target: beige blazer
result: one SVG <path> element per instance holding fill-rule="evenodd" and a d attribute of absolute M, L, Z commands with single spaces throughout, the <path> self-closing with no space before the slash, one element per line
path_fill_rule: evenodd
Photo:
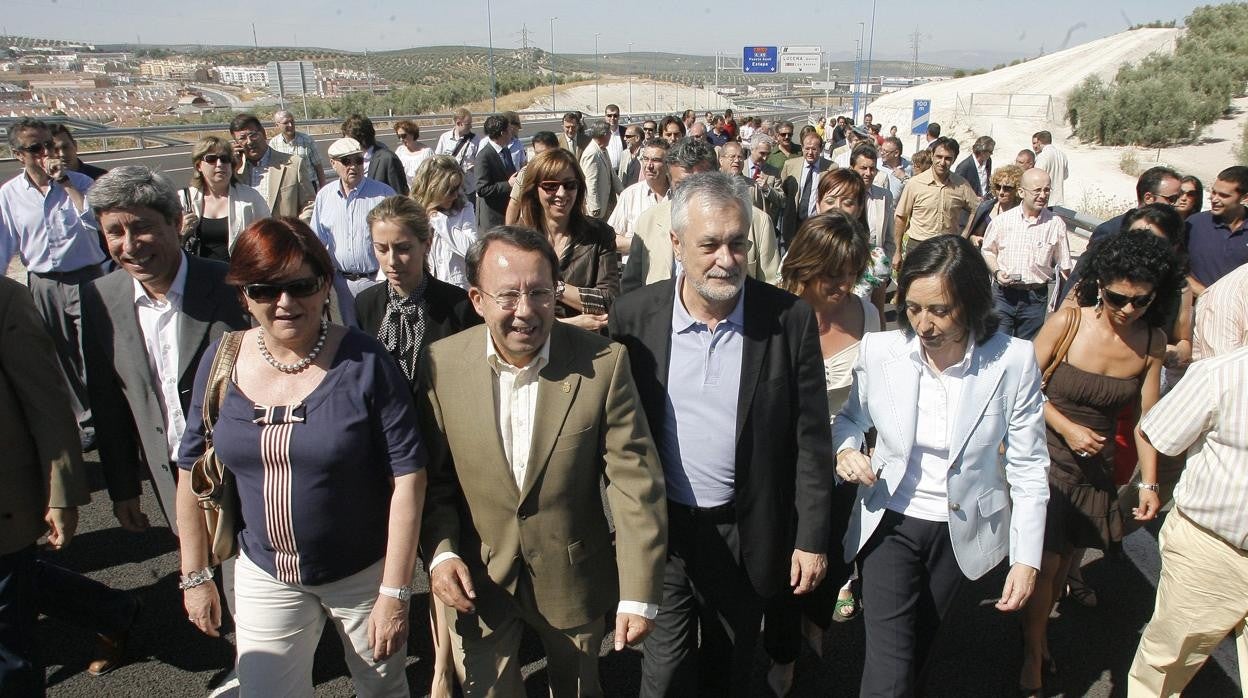
<path fill-rule="evenodd" d="M 587 215 L 604 220 L 608 217 L 622 188 L 620 181 L 611 166 L 607 154 L 595 141 L 591 140 L 580 156 L 579 163 L 586 180 L 586 192 L 585 203 Z"/>
<path fill-rule="evenodd" d="M 248 185 L 232 184 L 229 190 L 229 204 L 227 214 L 229 231 L 228 244 L 231 249 L 239 233 L 254 221 L 271 216 L 268 202 L 255 190 Z M 186 198 L 180 197 L 183 207 L 183 222 L 181 235 L 184 239 L 195 229 L 203 213 L 204 195 L 202 189 L 192 186 L 186 189 Z"/>
<path fill-rule="evenodd" d="M 311 220 L 313 205 L 316 193 L 316 182 L 305 179 L 302 160 L 298 155 L 282 153 L 270 148 L 269 174 L 267 180 L 267 190 L 264 194 L 264 198 L 273 216 L 282 217 L 297 217 L 307 222 Z M 243 181 L 249 181 L 251 164 L 245 158 L 238 172 L 239 178 Z"/>
<path fill-rule="evenodd" d="M 555 321 L 550 338 L 550 361 L 540 372 L 530 457 L 523 483 L 517 487 L 504 453 L 492 399 L 495 377 L 485 355 L 488 329 L 477 326 L 432 344 L 422 365 L 419 391 L 421 424 L 430 452 L 429 482 L 421 545 L 428 562 L 443 552 L 455 553 L 470 567 L 477 596 L 475 615 L 461 615 L 456 622 L 478 627 L 484 634 L 515 614 L 517 585 L 524 576 L 536 607 L 532 609 L 558 630 L 580 626 L 614 611 L 619 599 L 655 604 L 661 600 L 667 529 L 663 471 L 639 402 L 624 348 L 604 337 Z M 615 530 L 614 546 L 600 491 L 603 480 Z"/>
<path fill-rule="evenodd" d="M 86 504 L 91 500 L 83 465 L 77 422 L 70 405 L 69 391 L 56 359 L 56 351 L 26 286 L 0 275 L 0 442 L 3 446 L 0 471 L 0 556 L 13 553 L 34 543 L 47 529 L 44 519 L 46 507 L 72 507 Z"/>
<path fill-rule="evenodd" d="M 671 278 L 674 255 L 671 237 L 671 200 L 665 200 L 658 203 L 641 215 L 638 222 L 625 273 L 626 280 L 639 279 L 643 286 Z M 773 285 L 779 281 L 780 259 L 772 219 L 762 210 L 751 207 L 752 218 L 749 236 L 752 244 L 747 256 L 747 273 L 754 278 Z M 633 290 L 630 282 L 625 291 Z"/>

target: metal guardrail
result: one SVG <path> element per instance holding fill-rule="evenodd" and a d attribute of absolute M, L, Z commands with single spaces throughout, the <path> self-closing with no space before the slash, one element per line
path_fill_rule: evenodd
<path fill-rule="evenodd" d="M 1104 222 L 1081 212 L 1056 205 L 1053 209 L 1054 214 L 1063 219 L 1066 223 L 1068 232 L 1088 240 L 1093 231 Z"/>
<path fill-rule="evenodd" d="M 108 147 L 108 138 L 130 138 L 138 141 L 138 150 L 146 149 L 148 138 L 164 145 L 188 145 L 188 142 L 172 137 L 178 134 L 203 133 L 218 133 L 228 130 L 228 124 L 173 124 L 154 126 L 113 128 L 105 125 L 56 115 L 42 120 L 49 123 L 62 123 L 72 127 L 76 138 L 97 139 L 104 141 L 104 150 L 94 152 L 112 152 Z M 412 120 L 422 127 L 454 124 L 454 113 L 441 114 L 405 115 L 373 115 L 369 117 L 374 124 L 391 123 L 401 120 Z M 572 110 L 518 111 L 521 121 L 542 121 L 560 117 Z M 335 126 L 343 123 L 341 118 L 296 120 L 299 126 Z M 629 113 L 627 123 L 632 123 L 650 119 L 657 120 L 673 112 Z M 763 115 L 789 112 L 794 110 L 778 107 L 772 110 L 739 110 L 754 115 Z M 12 117 L 0 117 L 0 136 L 7 136 L 9 126 L 19 119 Z M 601 118 L 602 115 L 584 114 L 590 118 Z M 13 159 L 10 151 L 6 157 L 0 160 Z M 7 137 L 4 144 L 7 151 Z"/>

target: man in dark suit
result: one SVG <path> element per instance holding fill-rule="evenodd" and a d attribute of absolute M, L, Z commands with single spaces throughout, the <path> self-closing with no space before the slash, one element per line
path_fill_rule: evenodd
<path fill-rule="evenodd" d="M 992 172 L 992 156 L 995 149 L 995 140 L 988 136 L 981 136 L 973 143 L 971 155 L 963 160 L 955 169 L 955 173 L 966 179 L 976 194 L 983 198 L 991 195 L 989 184 Z M 982 170 L 983 177 L 979 176 Z"/>
<path fill-rule="evenodd" d="M 225 284 L 227 265 L 183 254 L 179 244 L 182 210 L 173 184 L 166 177 L 141 166 L 118 167 L 97 181 L 88 199 L 118 270 L 82 288 L 83 340 L 90 395 L 99 403 L 97 434 L 101 463 L 116 517 L 126 530 L 141 531 L 148 527 L 148 518 L 139 507 L 143 463 L 147 463 L 159 504 L 170 527 L 176 533 L 174 506 L 176 489 L 174 460 L 185 422 L 194 376 L 205 348 L 226 331 L 250 326 L 233 289 Z"/>
<path fill-rule="evenodd" d="M 507 120 L 498 114 L 486 118 L 483 129 L 486 137 L 477 151 L 475 169 L 477 175 L 476 208 L 478 230 L 484 232 L 497 225 L 503 225 L 512 189 L 516 182 L 517 168 L 509 148 L 511 136 Z"/>
<path fill-rule="evenodd" d="M 675 279 L 659 282 L 620 297 L 610 313 L 610 335 L 626 346 L 641 400 L 662 461 L 667 488 L 669 529 L 664 595 L 654 629 L 645 647 L 641 696 L 750 695 L 754 646 L 765 604 L 778 594 L 807 594 L 823 580 L 831 526 L 832 454 L 822 359 L 814 314 L 804 300 L 746 276 L 746 255 L 749 248 L 750 209 L 729 174 L 713 172 L 690 175 L 672 194 L 672 245 L 684 271 Z M 702 648 L 695 654 L 700 624 Z"/>
<path fill-rule="evenodd" d="M 383 144 L 377 141 L 375 127 L 368 117 L 353 113 L 342 125 L 342 136 L 355 139 L 364 147 L 367 170 L 365 176 L 388 185 L 397 193 L 404 195 L 409 194 L 409 184 L 401 160 Z"/>
<path fill-rule="evenodd" d="M 791 244 L 799 226 L 817 207 L 818 181 L 822 173 L 835 167 L 834 163 L 821 155 L 823 142 L 817 133 L 811 132 L 802 138 L 801 149 L 802 157 L 789 159 L 783 165 L 781 171 L 781 184 L 784 195 L 784 209 L 781 228 L 781 239 L 785 248 Z"/>

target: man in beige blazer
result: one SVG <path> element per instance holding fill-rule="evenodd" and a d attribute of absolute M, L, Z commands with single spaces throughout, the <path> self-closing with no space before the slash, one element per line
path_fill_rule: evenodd
<path fill-rule="evenodd" d="M 26 287 L 0 275 L 0 444 L 4 444 L 4 455 L 0 460 L 0 514 L 0 609 L 0 695 L 44 695 L 44 671 L 38 663 L 35 644 L 39 602 L 39 566 L 35 544 L 46 532 L 53 547 L 61 547 L 72 537 L 77 525 L 77 506 L 88 503 L 90 498 L 81 456 L 78 428 L 70 403 L 68 387 L 58 365 L 53 343 Z"/>
<path fill-rule="evenodd" d="M 595 121 L 589 128 L 588 133 L 590 140 L 579 158 L 579 164 L 586 181 L 586 213 L 592 217 L 606 220 L 615 206 L 618 196 L 622 189 L 621 183 L 610 163 L 606 149 L 611 133 L 605 121 Z"/>
<path fill-rule="evenodd" d="M 629 251 L 628 261 L 621 276 L 621 294 L 652 283 L 672 278 L 674 259 L 671 214 L 671 199 L 658 203 L 642 214 L 638 220 Z M 778 281 L 780 272 L 780 259 L 773 221 L 764 210 L 751 206 L 750 249 L 747 254 L 747 273 L 755 279 L 774 284 Z M 673 190 L 689 175 L 717 169 L 717 156 L 709 144 L 684 138 L 666 152 L 666 162 Z M 741 195 L 749 199 L 750 182 L 738 177 L 741 184 Z"/>
<path fill-rule="evenodd" d="M 306 177 L 302 160 L 298 155 L 283 153 L 269 147 L 265 130 L 257 118 L 250 114 L 240 114 L 231 121 L 230 128 L 238 163 L 237 177 L 240 183 L 255 188 L 263 197 L 274 217 L 298 217 L 306 222 L 311 219 L 312 207 L 316 194 L 315 183 Z"/>
<path fill-rule="evenodd" d="M 432 344 L 421 368 L 422 429 L 430 449 L 429 485 L 422 534 L 434 596 L 449 608 L 453 660 L 466 695 L 525 696 L 518 649 L 525 625 L 537 633 L 547 652 L 550 689 L 553 696 L 601 695 L 597 667 L 605 616 L 615 611 L 615 649 L 635 643 L 651 631 L 661 598 L 667 527 L 663 471 L 638 400 L 625 350 L 606 338 L 557 321 L 552 313 L 558 292 L 557 257 L 545 236 L 527 228 L 505 226 L 495 228 L 473 244 L 467 259 L 470 299 L 486 323 Z M 605 481 L 611 521 L 604 511 L 599 482 Z"/>

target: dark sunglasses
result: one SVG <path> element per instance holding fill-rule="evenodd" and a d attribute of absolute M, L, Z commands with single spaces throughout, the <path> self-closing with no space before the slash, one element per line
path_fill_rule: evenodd
<path fill-rule="evenodd" d="M 215 165 L 219 163 L 232 164 L 233 160 L 232 155 L 226 155 L 211 153 L 202 156 L 202 161 L 211 165 Z"/>
<path fill-rule="evenodd" d="M 335 158 L 338 162 L 345 166 L 363 165 L 364 159 L 362 155 L 352 155 L 350 156 L 346 156 L 339 158 Z"/>
<path fill-rule="evenodd" d="M 263 283 L 247 284 L 243 286 L 243 293 L 253 301 L 267 303 L 276 301 L 285 292 L 295 298 L 302 298 L 310 296 L 322 289 L 323 279 L 319 277 L 309 277 L 282 283 Z"/>
<path fill-rule="evenodd" d="M 1159 194 L 1155 194 L 1155 197 L 1168 203 L 1172 205 L 1175 204 L 1184 193 L 1181 191 L 1169 196 L 1164 196 Z"/>
<path fill-rule="evenodd" d="M 412 134 L 410 134 L 406 132 L 396 132 L 396 137 L 401 140 L 404 140 L 410 136 Z"/>
<path fill-rule="evenodd" d="M 49 140 L 41 143 L 36 143 L 26 146 L 20 146 L 16 149 L 32 155 L 41 155 L 47 152 L 52 152 L 55 146 L 53 141 Z"/>
<path fill-rule="evenodd" d="M 1129 303 L 1133 305 L 1137 310 L 1149 306 L 1154 299 L 1155 294 L 1151 293 L 1135 296 L 1131 296 L 1118 293 L 1102 288 L 1101 290 L 1103 300 L 1112 307 L 1121 309 Z"/>
<path fill-rule="evenodd" d="M 541 190 L 551 195 L 556 194 L 561 187 L 567 192 L 576 192 L 579 188 L 579 182 L 573 179 L 571 180 L 551 180 L 539 182 L 538 186 Z"/>
<path fill-rule="evenodd" d="M 1015 192 L 1018 187 L 1006 185 L 997 185 L 992 188 L 996 191 L 1007 192 Z"/>

